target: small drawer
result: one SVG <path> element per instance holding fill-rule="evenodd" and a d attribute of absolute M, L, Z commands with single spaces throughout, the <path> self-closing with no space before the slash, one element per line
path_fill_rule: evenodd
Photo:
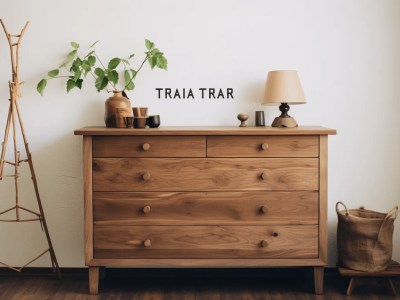
<path fill-rule="evenodd" d="M 318 190 L 319 184 L 319 163 L 317 158 L 238 158 L 233 160 L 228 158 L 208 158 L 204 159 L 174 158 L 94 158 L 92 162 L 93 176 L 93 191 L 218 191 L 233 191 L 276 190 L 280 191 L 289 190 Z"/>
<path fill-rule="evenodd" d="M 206 157 L 206 136 L 93 136 L 93 157 Z"/>
<path fill-rule="evenodd" d="M 257 191 L 253 192 L 93 192 L 93 215 L 95 225 L 227 225 L 259 225 L 272 224 L 293 225 L 318 224 L 318 192 L 262 192 Z"/>
<path fill-rule="evenodd" d="M 302 225 L 300 226 L 94 226 L 94 258 L 101 259 L 155 258 L 153 259 L 180 258 L 276 258 L 288 259 L 293 258 L 318 258 L 318 225 Z"/>
<path fill-rule="evenodd" d="M 319 136 L 207 136 L 207 156 L 210 157 L 319 157 Z"/>

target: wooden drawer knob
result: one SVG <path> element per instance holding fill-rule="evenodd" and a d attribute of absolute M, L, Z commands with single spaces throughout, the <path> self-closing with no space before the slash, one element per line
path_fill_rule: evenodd
<path fill-rule="evenodd" d="M 269 245 L 268 241 L 264 240 L 261 241 L 261 245 L 264 249 L 265 248 Z"/>
<path fill-rule="evenodd" d="M 262 212 L 260 213 L 266 214 L 268 211 L 268 207 L 266 206 L 261 206 L 260 211 Z"/>
<path fill-rule="evenodd" d="M 267 178 L 267 173 L 266 172 L 262 172 L 261 176 L 260 176 L 262 180 L 266 180 Z"/>
<path fill-rule="evenodd" d="M 267 150 L 268 148 L 268 144 L 266 143 L 262 143 L 260 146 L 261 149 L 263 150 Z"/>
<path fill-rule="evenodd" d="M 143 212 L 143 213 L 147 214 L 151 211 L 151 207 L 149 206 L 144 206 L 142 210 Z"/>
<path fill-rule="evenodd" d="M 142 174 L 142 178 L 144 181 L 148 181 L 151 177 L 151 174 L 148 172 L 146 172 Z"/>
<path fill-rule="evenodd" d="M 150 247 L 151 245 L 151 240 L 148 239 L 143 242 L 144 247 Z"/>
<path fill-rule="evenodd" d="M 146 151 L 150 149 L 150 144 L 149 143 L 146 143 L 142 144 L 142 148 L 145 152 Z"/>

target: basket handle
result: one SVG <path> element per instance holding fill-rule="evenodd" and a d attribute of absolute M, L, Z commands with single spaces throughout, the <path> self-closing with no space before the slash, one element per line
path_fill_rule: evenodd
<path fill-rule="evenodd" d="M 385 221 L 389 219 L 396 219 L 398 212 L 398 206 L 393 207 L 390 211 L 389 209 L 389 211 L 385 217 L 384 221 L 385 219 Z"/>
<path fill-rule="evenodd" d="M 346 216 L 349 216 L 349 212 L 345 204 L 344 203 L 339 201 L 339 202 L 336 203 L 336 211 L 338 215 L 339 211 L 339 205 L 341 205 L 345 208 L 346 214 Z"/>

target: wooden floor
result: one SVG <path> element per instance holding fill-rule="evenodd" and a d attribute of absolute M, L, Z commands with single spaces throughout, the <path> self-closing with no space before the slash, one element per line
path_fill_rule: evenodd
<path fill-rule="evenodd" d="M 396 296 L 387 296 L 373 280 L 355 290 L 352 296 L 345 296 L 346 284 L 346 279 L 342 278 L 335 272 L 331 272 L 325 277 L 325 295 L 313 295 L 312 290 L 310 271 L 278 272 L 265 269 L 203 270 L 205 269 L 192 270 L 179 269 L 174 271 L 163 269 L 159 270 L 149 269 L 131 271 L 131 270 L 108 270 L 106 278 L 100 282 L 100 293 L 97 297 L 88 295 L 88 281 L 86 275 L 82 273 L 72 274 L 64 271 L 64 277 L 61 281 L 53 275 L 37 274 L 14 275 L 10 274 L 0 274 L 0 300 L 13 300 L 44 299 L 55 300 L 62 299 L 66 300 L 99 299 L 125 300 L 129 299 L 166 300 L 189 299 L 249 300 L 268 299 L 286 300 L 327 299 L 337 300 L 342 299 L 350 300 L 359 299 L 375 300 L 380 299 L 400 299 L 399 291 Z M 396 280 L 396 289 L 400 289 L 400 281 Z"/>

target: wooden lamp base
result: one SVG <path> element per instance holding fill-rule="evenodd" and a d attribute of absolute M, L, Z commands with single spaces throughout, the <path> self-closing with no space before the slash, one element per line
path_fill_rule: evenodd
<path fill-rule="evenodd" d="M 274 127 L 285 127 L 290 128 L 297 127 L 298 125 L 294 118 L 290 117 L 288 114 L 288 112 L 290 108 L 288 104 L 286 103 L 281 103 L 280 107 L 279 105 L 279 110 L 281 111 L 281 115 L 280 116 L 275 118 L 271 126 Z"/>
<path fill-rule="evenodd" d="M 285 117 L 276 117 L 273 122 L 271 126 L 274 127 L 285 127 L 289 128 L 298 127 L 298 124 L 295 119 L 289 116 Z"/>

